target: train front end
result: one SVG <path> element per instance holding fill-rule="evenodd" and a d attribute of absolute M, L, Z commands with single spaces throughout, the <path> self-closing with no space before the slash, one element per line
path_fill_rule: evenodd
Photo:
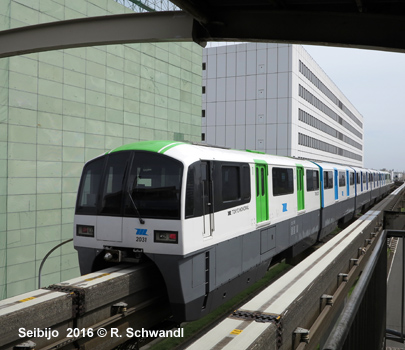
<path fill-rule="evenodd" d="M 78 253 L 81 273 L 86 274 L 119 263 L 140 263 L 155 254 L 182 256 L 182 247 L 181 202 L 184 167 L 182 162 L 163 154 L 165 150 L 174 145 L 167 142 L 142 142 L 121 147 L 87 162 L 83 170 L 78 193 L 74 223 L 74 245 Z"/>

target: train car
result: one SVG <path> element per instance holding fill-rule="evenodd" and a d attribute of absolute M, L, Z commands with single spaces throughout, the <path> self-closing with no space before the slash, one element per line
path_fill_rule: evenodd
<path fill-rule="evenodd" d="M 321 226 L 322 228 L 318 237 L 318 241 L 335 229 L 339 220 L 343 223 L 348 221 L 353 217 L 355 210 L 355 195 L 354 170 L 349 167 L 341 165 L 324 162 L 313 162 L 319 167 L 321 175 Z"/>
<path fill-rule="evenodd" d="M 356 204 L 356 212 L 359 212 L 364 211 L 369 206 L 370 202 L 370 193 L 367 189 L 366 185 L 367 181 L 367 173 L 366 169 L 355 167 L 350 167 L 354 170 L 355 174 L 355 182 Z"/>
<path fill-rule="evenodd" d="M 376 171 L 372 169 L 368 169 L 369 175 L 368 180 L 369 178 L 369 186 L 371 191 L 370 198 L 370 205 L 373 205 L 380 197 L 382 190 L 379 188 L 377 180 L 377 173 Z"/>
<path fill-rule="evenodd" d="M 380 198 L 386 195 L 389 191 L 393 183 L 392 176 L 392 175 L 390 172 L 386 171 L 381 171 L 382 180 L 382 184 L 380 194 Z"/>
<path fill-rule="evenodd" d="M 355 170 L 344 166 L 315 163 L 305 160 L 274 156 L 252 151 L 240 151 L 174 141 L 146 141 L 127 145 L 117 148 L 86 163 L 81 177 L 76 206 L 74 224 L 74 245 L 78 253 L 81 272 L 85 274 L 120 262 L 141 263 L 146 260 L 153 261 L 161 272 L 165 282 L 174 317 L 179 321 L 199 319 L 264 275 L 274 257 L 294 256 L 316 242 L 323 227 L 345 216 L 353 208 L 354 188 L 350 179 Z M 330 216 L 328 220 L 321 220 L 323 210 L 333 213 L 334 207 L 340 214 Z M 329 182 L 329 171 L 336 188 L 330 189 L 324 185 Z"/>

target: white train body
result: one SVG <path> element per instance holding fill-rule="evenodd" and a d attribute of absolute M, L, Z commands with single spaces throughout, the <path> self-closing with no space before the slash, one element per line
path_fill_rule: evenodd
<path fill-rule="evenodd" d="M 389 174 L 358 168 L 268 155 L 256 152 L 231 150 L 179 142 L 151 141 L 123 146 L 88 162 L 84 168 L 76 206 L 74 244 L 79 254 L 79 260 L 82 274 L 105 267 L 106 262 L 139 262 L 146 258 L 154 262 L 163 275 L 175 317 L 180 320 L 191 320 L 201 317 L 262 276 L 275 256 L 293 256 L 304 250 L 335 228 L 338 220 L 349 220 L 355 212 L 369 205 L 386 193 L 391 182 Z"/>

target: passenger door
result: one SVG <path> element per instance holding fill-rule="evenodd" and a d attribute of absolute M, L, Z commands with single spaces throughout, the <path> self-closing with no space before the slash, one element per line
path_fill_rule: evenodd
<path fill-rule="evenodd" d="M 268 206 L 269 208 L 268 199 L 268 165 L 263 161 L 255 161 L 256 187 L 256 222 L 258 223 L 263 221 L 267 221 L 269 218 L 269 213 Z"/>
<path fill-rule="evenodd" d="M 302 166 L 298 165 L 296 166 L 297 174 L 297 209 L 298 211 L 303 210 L 305 209 L 305 205 L 304 188 L 304 169 Z"/>

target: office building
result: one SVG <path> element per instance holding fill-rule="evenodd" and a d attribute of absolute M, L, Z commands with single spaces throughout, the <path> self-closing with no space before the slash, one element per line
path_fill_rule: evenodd
<path fill-rule="evenodd" d="M 363 117 L 302 46 L 285 44 L 247 43 L 206 48 L 203 52 L 203 79 L 202 140 L 207 143 L 233 148 L 255 150 L 278 155 L 335 162 L 363 167 Z"/>

